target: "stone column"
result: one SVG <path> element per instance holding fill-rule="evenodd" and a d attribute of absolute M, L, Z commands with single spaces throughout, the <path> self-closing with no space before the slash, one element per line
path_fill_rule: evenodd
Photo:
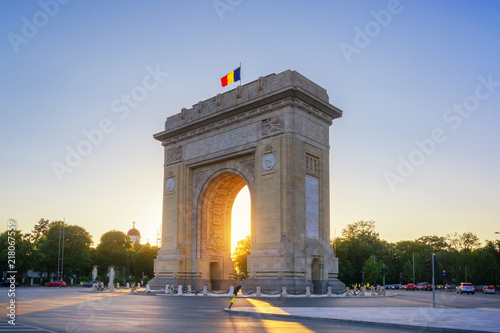
<path fill-rule="evenodd" d="M 114 266 L 110 266 L 109 271 L 109 283 L 110 291 L 113 292 L 114 290 L 114 279 L 115 275 Z"/>
<path fill-rule="evenodd" d="M 98 266 L 96 265 L 94 265 L 93 268 L 92 276 L 92 280 L 95 281 L 97 276 L 97 270 Z"/>

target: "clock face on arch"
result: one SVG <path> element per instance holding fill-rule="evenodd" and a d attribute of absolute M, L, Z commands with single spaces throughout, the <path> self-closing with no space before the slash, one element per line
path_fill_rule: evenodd
<path fill-rule="evenodd" d="M 174 190 L 175 186 L 175 179 L 173 178 L 168 178 L 165 184 L 165 188 L 167 192 L 172 192 Z"/>

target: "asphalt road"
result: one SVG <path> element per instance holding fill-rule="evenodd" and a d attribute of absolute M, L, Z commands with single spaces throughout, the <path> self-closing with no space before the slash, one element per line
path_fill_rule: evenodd
<path fill-rule="evenodd" d="M 232 316 L 222 311 L 229 303 L 231 298 L 209 297 L 182 297 L 151 294 L 107 293 L 95 294 L 81 288 L 21 288 L 16 291 L 16 327 L 7 324 L 5 316 L 0 324 L 0 331 L 58 332 L 148 332 L 152 331 L 163 332 L 341 332 L 404 332 L 404 330 L 380 327 L 307 320 L 274 320 L 240 316 Z M 336 307 L 415 307 L 418 313 L 418 308 L 432 306 L 432 292 L 423 292 L 389 291 L 388 295 L 398 294 L 394 297 L 354 298 L 259 298 L 271 306 L 285 307 L 304 306 L 329 307 L 334 311 Z M 453 293 L 436 293 L 436 300 L 439 307 L 480 308 L 500 308 L 500 295 L 457 295 Z M 8 300 L 7 289 L 3 287 L 0 291 L 0 306 L 5 310 Z M 246 298 L 237 298 L 233 308 L 253 306 Z"/>

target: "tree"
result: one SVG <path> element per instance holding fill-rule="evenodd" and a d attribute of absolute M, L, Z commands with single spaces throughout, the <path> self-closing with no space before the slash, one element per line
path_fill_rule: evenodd
<path fill-rule="evenodd" d="M 135 252 L 134 256 L 133 265 L 133 275 L 142 277 L 142 273 L 143 274 L 151 278 L 154 274 L 154 261 L 156 258 L 158 251 L 158 246 L 151 246 L 148 244 L 146 244 L 141 247 L 139 251 Z"/>
<path fill-rule="evenodd" d="M 420 242 L 425 244 L 432 248 L 432 252 L 436 252 L 445 250 L 449 246 L 446 240 L 446 237 L 439 237 L 435 235 L 431 236 L 423 236 L 416 240 L 416 242 Z"/>
<path fill-rule="evenodd" d="M 336 255 L 339 260 L 339 279 L 348 284 L 361 283 L 363 267 L 365 261 L 374 255 L 380 260 L 390 262 L 393 256 L 393 254 L 388 243 L 379 239 L 379 235 L 375 230 L 375 221 L 360 221 L 347 225 L 342 231 L 342 237 L 335 239 L 336 247 Z M 391 267 L 387 270 L 393 275 L 397 274 L 396 271 L 400 268 Z"/>
<path fill-rule="evenodd" d="M 247 238 L 241 240 L 237 242 L 237 245 L 232 255 L 232 259 L 235 264 L 238 273 L 240 277 L 244 277 L 244 278 L 248 277 L 247 264 L 247 257 L 250 253 L 250 245 L 251 243 L 250 236 L 245 237 Z"/>
<path fill-rule="evenodd" d="M 379 234 L 375 230 L 375 221 L 369 220 L 371 221 L 364 221 L 363 220 L 347 225 L 342 231 L 342 237 L 346 239 L 357 239 L 361 238 L 373 241 L 379 239 Z"/>
<path fill-rule="evenodd" d="M 91 264 L 90 247 L 93 243 L 91 236 L 84 228 L 76 225 L 66 225 L 61 221 L 57 221 L 51 223 L 49 228 L 45 236 L 41 236 L 34 244 L 35 252 L 33 264 L 34 269 L 47 272 L 48 276 L 57 271 L 60 246 L 60 235 L 64 234 L 64 258 L 63 265 L 64 273 L 75 273 L 76 269 L 85 270 L 89 269 Z M 64 228 L 64 233 L 61 232 L 61 228 Z"/>
<path fill-rule="evenodd" d="M 46 236 L 50 228 L 51 224 L 48 219 L 41 218 L 33 228 L 31 234 L 31 238 L 32 242 L 35 242 L 43 236 Z"/>
<path fill-rule="evenodd" d="M 98 270 L 102 273 L 106 273 L 109 266 L 123 267 L 127 267 L 132 257 L 133 253 L 132 242 L 129 236 L 120 231 L 113 230 L 103 234 L 100 239 L 100 242 L 97 247 L 95 253 L 95 258 L 96 264 L 100 266 Z"/>
<path fill-rule="evenodd" d="M 366 260 L 363 265 L 363 270 L 365 273 L 365 283 L 373 283 L 375 286 L 377 283 L 381 283 L 382 279 L 382 272 L 383 262 L 379 261 L 377 261 L 372 257 Z"/>
<path fill-rule="evenodd" d="M 18 230 L 8 231 L 8 230 L 0 234 L 0 256 L 2 264 L 2 271 L 14 270 L 18 272 L 17 276 L 21 276 L 31 268 L 31 262 L 33 247 L 29 239 L 29 234 L 24 235 Z M 14 269 L 9 269 L 9 257 L 13 257 L 14 262 L 10 262 L 14 264 Z M 11 250 L 14 246 L 14 251 Z"/>

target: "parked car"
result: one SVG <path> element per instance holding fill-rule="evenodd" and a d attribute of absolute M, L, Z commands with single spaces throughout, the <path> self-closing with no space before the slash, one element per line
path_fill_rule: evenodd
<path fill-rule="evenodd" d="M 483 287 L 488 287 L 486 286 L 481 285 L 477 285 L 476 284 L 475 289 L 477 292 L 483 292 L 481 291 L 485 288 Z"/>
<path fill-rule="evenodd" d="M 417 283 L 416 288 L 417 291 L 422 291 L 427 290 L 427 288 L 428 282 L 419 282 L 421 283 Z"/>
<path fill-rule="evenodd" d="M 1 282 L 0 286 L 5 287 L 10 287 L 12 283 L 11 280 L 5 280 Z M 17 282 L 14 282 L 15 287 L 18 287 L 19 286 L 19 282 L 15 281 Z"/>
<path fill-rule="evenodd" d="M 411 283 L 407 284 L 409 285 L 406 285 L 405 289 L 408 290 L 414 290 L 415 292 L 416 288 L 415 285 Z"/>
<path fill-rule="evenodd" d="M 424 286 L 424 290 L 427 291 L 432 291 L 433 289 L 433 285 L 429 283 L 428 283 Z"/>
<path fill-rule="evenodd" d="M 488 286 L 484 286 L 484 288 L 482 290 L 483 293 L 485 294 L 492 293 L 490 294 L 495 294 L 496 292 L 496 290 L 494 286 L 492 285 Z"/>
<path fill-rule="evenodd" d="M 470 283 L 461 283 L 456 289 L 457 294 L 461 294 L 465 293 L 470 294 L 474 294 L 475 292 L 475 287 Z"/>
<path fill-rule="evenodd" d="M 90 281 L 83 284 L 84 287 L 92 287 L 94 283 L 95 284 L 101 284 L 104 282 L 100 281 Z"/>
<path fill-rule="evenodd" d="M 60 280 L 61 281 L 56 281 L 48 282 L 43 285 L 46 287 L 66 287 L 67 285 L 64 281 Z"/>

